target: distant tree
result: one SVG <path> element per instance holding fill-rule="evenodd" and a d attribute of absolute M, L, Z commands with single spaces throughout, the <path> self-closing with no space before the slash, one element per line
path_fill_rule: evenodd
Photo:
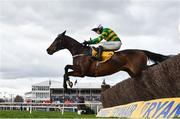
<path fill-rule="evenodd" d="M 5 102 L 5 100 L 1 98 L 0 97 L 0 102 Z"/>
<path fill-rule="evenodd" d="M 23 97 L 22 97 L 18 95 L 14 98 L 14 102 L 23 102 L 24 101 Z"/>

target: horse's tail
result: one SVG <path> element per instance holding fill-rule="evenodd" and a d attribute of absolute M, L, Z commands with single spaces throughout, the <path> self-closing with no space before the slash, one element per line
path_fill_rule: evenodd
<path fill-rule="evenodd" d="M 147 56 L 150 60 L 154 61 L 156 64 L 161 62 L 169 58 L 169 56 L 167 56 L 160 54 L 151 52 L 146 50 L 142 50 Z"/>

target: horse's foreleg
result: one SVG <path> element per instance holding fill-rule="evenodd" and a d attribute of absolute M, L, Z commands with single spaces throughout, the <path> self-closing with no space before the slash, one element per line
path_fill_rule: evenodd
<path fill-rule="evenodd" d="M 69 69 L 73 68 L 72 67 L 72 65 L 66 65 L 64 69 L 65 70 L 64 79 L 63 86 L 66 90 L 67 88 L 67 81 L 70 82 L 69 79 L 68 74 L 67 76 L 68 70 Z"/>
<path fill-rule="evenodd" d="M 77 76 L 81 77 L 83 76 L 78 73 L 73 71 L 69 72 L 68 71 L 65 75 L 64 73 L 64 79 L 63 86 L 66 90 L 67 88 L 67 82 L 72 89 L 73 83 L 69 80 L 69 76 Z"/>
<path fill-rule="evenodd" d="M 69 69 L 75 70 L 73 69 L 75 69 L 73 65 L 66 65 L 64 69 L 65 71 L 65 73 L 67 73 Z"/>
<path fill-rule="evenodd" d="M 72 72 L 69 72 L 66 74 L 68 78 L 70 76 L 79 77 L 84 77 L 85 75 L 79 72 L 75 71 L 70 71 Z M 69 85 L 72 89 L 73 84 L 70 80 L 66 80 L 66 81 Z"/>
<path fill-rule="evenodd" d="M 65 70 L 64 79 L 68 81 L 69 81 L 69 75 L 67 74 L 69 69 L 72 69 L 73 71 L 77 70 L 76 71 L 78 70 L 75 66 L 71 65 L 66 65 L 64 69 Z"/>
<path fill-rule="evenodd" d="M 69 80 L 69 76 L 68 71 L 70 69 L 75 70 L 79 70 L 77 68 L 72 65 L 66 65 L 64 69 L 65 70 L 64 79 L 64 88 L 68 89 L 67 88 L 67 82 L 71 88 L 73 85 L 73 83 Z"/>

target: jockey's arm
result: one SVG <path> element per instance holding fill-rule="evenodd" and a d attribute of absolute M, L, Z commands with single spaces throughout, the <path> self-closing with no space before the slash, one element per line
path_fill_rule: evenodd
<path fill-rule="evenodd" d="M 94 39 L 89 41 L 89 44 L 96 44 L 100 42 L 107 37 L 107 33 L 105 32 L 103 32 L 100 36 Z"/>

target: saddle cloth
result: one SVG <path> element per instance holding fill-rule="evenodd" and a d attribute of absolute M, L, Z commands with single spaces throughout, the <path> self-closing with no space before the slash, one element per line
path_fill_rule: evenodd
<path fill-rule="evenodd" d="M 103 63 L 107 61 L 114 55 L 114 51 L 104 51 L 103 50 L 102 54 L 101 58 L 102 56 L 102 61 L 99 62 Z M 98 53 L 94 47 L 92 47 L 92 52 L 91 53 L 93 57 L 95 57 L 99 54 Z"/>

